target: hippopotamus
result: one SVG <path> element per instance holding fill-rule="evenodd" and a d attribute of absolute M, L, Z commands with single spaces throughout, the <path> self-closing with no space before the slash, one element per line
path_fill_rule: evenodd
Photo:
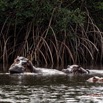
<path fill-rule="evenodd" d="M 17 57 L 14 61 L 12 65 L 10 66 L 9 71 L 11 74 L 16 73 L 23 73 L 28 70 L 27 69 L 26 65 L 28 61 L 28 59 L 24 57 L 21 57 L 17 56 Z M 30 70 L 30 69 L 29 68 L 29 70 Z"/>
<path fill-rule="evenodd" d="M 21 56 L 17 56 L 17 57 L 14 61 L 14 63 L 10 66 L 9 70 L 10 74 L 18 73 L 22 73 L 26 72 L 35 73 L 46 75 L 67 75 L 63 72 L 55 69 L 39 68 L 36 68 L 29 59 L 26 58 Z"/>
<path fill-rule="evenodd" d="M 89 70 L 87 69 L 85 69 L 79 65 L 74 64 L 72 65 L 68 65 L 67 68 L 62 70 L 64 73 L 69 74 L 71 73 L 76 74 L 89 74 Z"/>
<path fill-rule="evenodd" d="M 72 74 L 88 74 L 89 72 L 89 70 L 85 69 L 78 65 L 69 65 L 68 64 L 67 69 L 64 69 L 61 71 L 54 69 L 40 68 L 35 67 L 30 60 L 26 58 L 21 56 L 17 56 L 17 57 L 14 61 L 12 65 L 10 66 L 9 70 L 10 74 L 19 73 L 29 72 L 32 73 L 37 73 L 45 75 L 67 75 L 71 73 Z"/>
<path fill-rule="evenodd" d="M 90 78 L 86 81 L 88 82 L 93 83 L 103 83 L 103 77 L 94 76 Z"/>

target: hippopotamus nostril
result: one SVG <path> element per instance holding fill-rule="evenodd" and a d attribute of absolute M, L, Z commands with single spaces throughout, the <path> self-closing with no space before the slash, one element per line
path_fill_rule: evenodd
<path fill-rule="evenodd" d="M 21 65 L 22 64 L 23 65 L 27 65 L 27 62 L 26 61 L 22 61 Z"/>

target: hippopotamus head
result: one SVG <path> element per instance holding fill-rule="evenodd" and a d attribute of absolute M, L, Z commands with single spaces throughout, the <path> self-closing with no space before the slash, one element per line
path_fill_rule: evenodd
<path fill-rule="evenodd" d="M 63 69 L 62 71 L 66 73 L 81 74 L 85 74 L 83 73 L 88 74 L 89 72 L 89 70 L 83 68 L 79 65 L 69 65 L 68 64 L 67 69 Z"/>
<path fill-rule="evenodd" d="M 11 74 L 16 73 L 20 73 L 29 72 L 33 72 L 32 63 L 26 58 L 21 56 L 17 56 L 17 57 L 14 61 L 12 65 L 10 66 L 9 71 Z M 31 66 L 31 67 L 30 68 L 30 66 Z"/>
<path fill-rule="evenodd" d="M 103 83 L 103 77 L 94 76 L 90 78 L 86 81 L 88 82 L 93 83 Z"/>

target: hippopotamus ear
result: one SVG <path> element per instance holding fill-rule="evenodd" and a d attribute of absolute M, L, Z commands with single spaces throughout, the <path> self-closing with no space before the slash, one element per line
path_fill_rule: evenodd
<path fill-rule="evenodd" d="M 30 67 L 33 65 L 31 61 L 29 59 L 27 62 L 27 66 Z"/>
<path fill-rule="evenodd" d="M 27 67 L 32 73 L 34 71 L 34 67 L 31 61 L 29 59 L 27 62 Z"/>
<path fill-rule="evenodd" d="M 67 68 L 70 68 L 71 65 L 68 65 Z"/>
<path fill-rule="evenodd" d="M 17 61 L 17 58 L 19 58 L 19 56 L 17 56 L 15 60 L 14 58 L 14 63 L 18 62 Z"/>
<path fill-rule="evenodd" d="M 17 56 L 18 59 L 20 56 Z"/>

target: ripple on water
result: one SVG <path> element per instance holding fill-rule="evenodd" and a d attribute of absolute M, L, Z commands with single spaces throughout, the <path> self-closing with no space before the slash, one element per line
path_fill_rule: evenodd
<path fill-rule="evenodd" d="M 15 101 L 11 99 L 0 99 L 0 103 L 15 103 Z"/>
<path fill-rule="evenodd" d="M 3 102 L 6 103 L 90 103 L 92 100 L 92 103 L 102 103 L 103 99 L 102 96 L 97 96 L 97 97 L 90 94 L 103 94 L 103 89 L 102 84 L 93 84 L 87 83 L 84 81 L 88 78 L 84 76 L 80 77 L 72 77 L 68 78 L 67 82 L 65 84 L 65 81 L 61 82 L 61 80 L 57 79 L 60 83 L 59 82 L 57 83 L 56 84 L 56 80 L 52 79 L 51 78 L 52 82 L 47 78 L 42 80 L 42 78 L 38 79 L 36 77 L 36 81 L 35 78 L 31 76 L 33 75 L 27 76 L 23 76 L 23 75 L 17 78 L 15 77 L 17 76 L 13 76 L 9 78 L 9 76 L 8 76 L 4 78 L 3 75 L 1 80 L 0 78 L 0 82 L 0 90 L 0 102 L 3 103 Z M 45 80 L 49 80 L 48 81 L 44 82 Z M 5 81 L 2 79 L 6 79 Z M 9 79 L 7 80 L 7 77 Z M 1 82 L 3 81 L 3 83 Z M 53 83 L 54 81 L 55 83 Z M 90 97 L 92 98 L 89 98 Z"/>
<path fill-rule="evenodd" d="M 99 96 L 95 96 L 89 95 L 90 96 L 83 95 L 85 96 L 80 96 L 76 98 L 80 99 L 79 103 L 103 103 L 103 95 L 98 97 Z"/>

